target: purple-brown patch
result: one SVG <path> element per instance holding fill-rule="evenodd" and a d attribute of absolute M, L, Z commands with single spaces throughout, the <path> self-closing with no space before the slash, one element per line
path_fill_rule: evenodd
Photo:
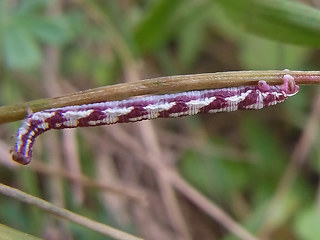
<path fill-rule="evenodd" d="M 273 105 L 282 102 L 299 91 L 299 86 L 296 85 L 294 78 L 287 73 L 283 78 L 283 85 L 270 86 L 264 81 L 259 81 L 256 86 L 247 86 L 186 92 L 171 94 L 148 96 L 135 98 L 119 101 L 104 102 L 78 106 L 69 106 L 61 108 L 50 109 L 30 114 L 19 129 L 17 135 L 17 139 L 15 149 L 11 151 L 12 159 L 21 164 L 27 164 L 31 161 L 32 153 L 32 147 L 37 136 L 51 129 L 56 129 L 97 126 L 102 125 L 108 125 L 118 123 L 125 123 L 157 118 L 166 118 L 177 117 L 202 113 L 228 112 L 237 110 L 248 109 L 259 109 L 263 107 Z"/>

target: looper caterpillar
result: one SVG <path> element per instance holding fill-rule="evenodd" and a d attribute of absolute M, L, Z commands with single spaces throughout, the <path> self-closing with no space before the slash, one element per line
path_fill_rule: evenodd
<path fill-rule="evenodd" d="M 50 109 L 30 114 L 24 121 L 17 133 L 17 138 L 15 148 L 12 152 L 12 159 L 17 162 L 23 164 L 27 164 L 31 161 L 32 153 L 32 147 L 37 136 L 51 129 L 58 129 L 94 126 L 133 122 L 149 119 L 162 118 L 171 118 L 204 113 L 230 112 L 232 111 L 250 109 L 260 109 L 266 106 L 270 106 L 282 102 L 299 91 L 299 87 L 291 75 L 285 73 L 282 85 L 269 85 L 264 81 L 259 81 L 257 86 L 247 86 L 184 92 L 174 94 L 170 94 L 147 96 L 117 101 L 104 102 L 91 104 Z"/>

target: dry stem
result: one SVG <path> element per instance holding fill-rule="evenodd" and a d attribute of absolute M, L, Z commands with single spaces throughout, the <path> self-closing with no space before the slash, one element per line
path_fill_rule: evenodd
<path fill-rule="evenodd" d="M 0 183 L 0 193 L 13 198 L 40 208 L 48 212 L 65 219 L 79 224 L 83 226 L 87 227 L 95 231 L 114 238 L 120 240 L 141 240 L 141 238 L 136 237 L 127 233 L 120 231 L 109 226 L 92 220 L 82 216 L 74 213 L 70 211 L 56 206 L 39 198 L 33 196 L 25 193 L 17 189 L 5 185 Z"/>
<path fill-rule="evenodd" d="M 75 105 L 88 104 L 90 103 L 125 99 L 130 97 L 151 94 L 162 94 L 180 92 L 194 90 L 209 89 L 247 85 L 254 85 L 260 80 L 264 80 L 270 84 L 281 84 L 284 73 L 292 75 L 298 84 L 311 84 L 320 83 L 320 71 L 240 71 L 238 72 L 226 72 L 210 73 L 186 75 L 169 76 L 150 79 L 101 87 L 53 98 L 35 100 L 28 102 L 8 106 L 0 107 L 0 124 L 8 122 L 20 120 L 26 117 L 28 109 L 34 112 L 46 109 Z"/>

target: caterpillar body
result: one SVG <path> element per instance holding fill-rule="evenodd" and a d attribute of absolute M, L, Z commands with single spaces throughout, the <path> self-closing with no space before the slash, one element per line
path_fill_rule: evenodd
<path fill-rule="evenodd" d="M 256 86 L 246 86 L 227 88 L 204 90 L 183 92 L 174 94 L 156 95 L 133 98 L 125 100 L 104 102 L 91 104 L 50 109 L 30 114 L 24 121 L 17 133 L 17 138 L 15 148 L 12 152 L 12 159 L 21 164 L 27 164 L 31 161 L 32 153 L 32 147 L 37 136 L 51 129 L 58 129 L 94 126 L 133 122 L 149 119 L 162 118 L 170 118 L 179 117 L 201 113 L 206 113 L 229 112 L 238 110 L 253 109 L 260 109 L 266 106 L 270 106 L 282 102 L 299 91 L 299 86 L 296 85 L 294 78 L 291 75 L 287 74 L 283 76 L 283 85 L 269 85 L 264 81 L 259 81 Z"/>

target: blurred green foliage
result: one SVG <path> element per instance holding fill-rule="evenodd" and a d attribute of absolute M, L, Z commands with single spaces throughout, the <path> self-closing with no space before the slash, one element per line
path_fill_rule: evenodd
<path fill-rule="evenodd" d="M 5 239 L 10 240 L 18 240 L 22 239 L 29 240 L 37 240 L 41 239 L 27 234 L 25 233 L 20 232 L 14 229 L 8 227 L 4 225 L 0 224 L 0 231 L 2 235 L 2 237 L 5 237 Z"/>
<path fill-rule="evenodd" d="M 291 43 L 309 46 L 314 46 L 319 47 L 320 45 L 319 41 L 320 33 L 320 15 L 318 10 L 301 3 L 291 1 L 277 0 L 261 1 L 251 0 L 238 1 L 236 0 L 216 0 L 222 5 L 228 16 L 231 19 L 239 26 L 247 31 L 275 40 L 278 40 L 287 43 Z"/>
<path fill-rule="evenodd" d="M 51 17 L 45 16 L 42 10 L 51 2 L 49 1 L 37 1 L 39 0 L 22 1 L 16 6 L 12 6 L 11 0 L 2 0 L 0 3 L 0 10 L 1 20 L 0 26 L 1 46 L 4 62 L 8 68 L 15 69 L 25 69 L 25 70 L 39 66 L 42 60 L 42 55 L 40 46 L 40 42 L 53 44 L 62 45 L 73 38 L 71 23 L 67 18 L 71 17 L 67 14 L 60 17 Z"/>
<path fill-rule="evenodd" d="M 42 97 L 41 75 L 44 58 L 44 46 L 55 46 L 61 50 L 61 75 L 80 89 L 115 83 L 124 78 L 124 69 L 128 55 L 135 61 L 143 63 L 143 72 L 148 76 L 246 69 L 295 69 L 302 70 L 319 69 L 319 50 L 314 48 L 320 46 L 320 11 L 297 1 L 281 0 L 178 0 L 128 1 L 80 1 L 76 5 L 68 2 L 59 16 L 51 16 L 46 10 L 56 1 L 44 0 L 22 0 L 18 1 L 0 0 L 0 66 L 0 104 L 14 103 L 23 98 L 28 99 Z M 252 113 L 232 113 L 210 118 L 211 124 L 207 123 L 207 117 L 199 117 L 199 125 L 190 118 L 176 120 L 188 122 L 188 132 L 210 132 L 205 138 L 206 150 L 188 149 L 183 153 L 178 165 L 182 175 L 198 189 L 230 212 L 236 219 L 253 232 L 258 232 L 265 217 L 265 210 L 276 189 L 289 161 L 291 152 L 310 113 L 310 109 L 315 91 L 311 88 L 302 88 L 301 94 L 279 107 Z M 315 201 L 317 183 L 312 180 L 315 176 L 319 177 L 319 151 L 314 150 L 309 160 L 312 164 L 305 168 L 277 206 L 277 213 L 272 219 L 272 224 L 276 230 L 274 239 L 299 239 L 312 240 L 319 239 L 319 213 Z M 0 198 L 0 221 L 32 234 L 39 235 L 45 214 L 31 207 L 17 204 L 11 200 Z M 103 207 L 94 190 L 88 193 L 89 208 L 73 206 L 71 193 L 66 185 L 64 194 L 70 207 L 88 216 L 115 225 L 117 224 L 112 215 L 104 215 Z M 16 183 L 27 192 L 37 196 L 44 196 L 41 182 L 36 174 L 24 171 L 16 171 L 11 175 L 0 169 L 0 176 L 6 176 L 3 181 Z M 87 174 L 94 176 L 93 154 L 84 140 L 79 139 L 81 161 Z M 102 239 L 100 235 L 77 226 L 71 225 L 77 239 Z M 233 149 L 253 155 L 248 159 L 242 154 L 220 154 L 216 151 L 219 147 Z M 17 125 L 3 132 L 1 138 L 8 139 Z M 220 128 L 231 128 L 234 134 L 221 134 Z M 134 232 L 134 226 L 121 226 Z M 169 125 L 168 129 L 180 127 Z M 228 235 L 224 239 L 235 239 Z"/>
<path fill-rule="evenodd" d="M 301 240 L 302 239 L 315 240 L 319 238 L 320 234 L 320 230 L 319 227 L 320 225 L 319 208 L 318 206 L 310 206 L 312 207 L 308 207 L 304 210 L 297 216 L 295 224 L 295 228 L 297 233 Z"/>

